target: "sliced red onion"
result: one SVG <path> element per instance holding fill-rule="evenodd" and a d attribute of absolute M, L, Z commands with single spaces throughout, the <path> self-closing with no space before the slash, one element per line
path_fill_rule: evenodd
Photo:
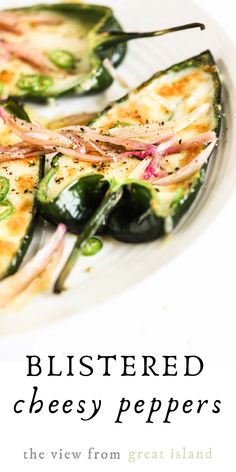
<path fill-rule="evenodd" d="M 76 142 L 85 146 L 87 146 L 87 148 L 92 149 L 98 152 L 99 154 L 104 155 L 104 152 L 99 145 L 95 144 L 91 138 L 86 135 L 88 134 L 84 132 L 84 127 L 82 127 L 75 125 L 71 125 L 73 126 L 69 126 L 57 129 L 58 132 L 63 133 L 63 135 L 68 136 Z"/>
<path fill-rule="evenodd" d="M 180 142 L 176 143 L 176 138 L 175 138 L 160 145 L 155 149 L 157 149 L 156 154 L 147 168 L 143 176 L 144 180 L 148 180 L 152 178 L 152 177 L 156 177 L 160 178 L 165 176 L 167 174 L 161 170 L 157 170 L 161 163 L 162 158 L 166 155 L 175 154 L 188 149 L 196 145 L 203 144 L 208 144 L 216 139 L 216 134 L 213 132 L 207 132 L 194 137 L 189 139 L 185 141 L 180 140 Z"/>
<path fill-rule="evenodd" d="M 123 136 L 110 136 L 110 134 L 105 134 L 99 130 L 91 128 L 87 126 L 81 126 L 73 125 L 57 129 L 60 132 L 71 132 L 79 134 L 80 138 L 92 142 L 103 142 L 109 144 L 121 146 L 127 149 L 136 151 L 139 150 L 143 150 L 145 151 L 150 144 L 154 144 L 158 144 L 167 140 L 173 137 L 174 133 L 169 131 L 166 133 L 164 133 L 160 136 L 156 136 L 153 138 L 151 143 L 149 141 L 135 140 L 130 138 L 128 139 L 124 139 Z"/>
<path fill-rule="evenodd" d="M 166 186 L 178 183 L 192 176 L 196 172 L 201 169 L 201 168 L 207 161 L 215 146 L 217 139 L 216 139 L 210 144 L 196 157 L 190 162 L 177 171 L 172 174 L 165 177 L 159 179 L 155 179 L 151 180 L 151 183 L 156 186 Z"/>
<path fill-rule="evenodd" d="M 0 63 L 7 64 L 5 63 L 9 60 L 9 56 L 10 56 L 8 52 L 4 49 L 1 49 L 0 47 Z"/>
<path fill-rule="evenodd" d="M 163 156 L 172 145 L 175 138 L 173 138 L 168 141 L 157 146 L 149 146 L 145 152 L 138 151 L 136 152 L 127 152 L 119 154 L 119 158 L 123 157 L 132 156 L 138 157 L 140 159 L 144 159 L 145 163 L 143 165 L 139 164 L 137 166 L 131 173 L 129 177 L 140 178 L 142 177 L 145 181 L 152 177 L 156 175 L 156 171 L 157 167 L 160 163 Z M 163 176 L 166 174 L 162 171 L 158 171 L 158 175 Z M 150 158 L 146 158 L 149 156 L 155 156 Z"/>
<path fill-rule="evenodd" d="M 22 135 L 24 131 L 26 132 L 34 129 L 32 124 L 18 118 L 14 116 L 7 112 L 7 111 L 4 107 L 0 106 L 0 116 L 3 120 L 14 133 L 17 134 L 16 131 L 20 131 Z"/>
<path fill-rule="evenodd" d="M 28 157 L 54 152 L 61 152 L 66 155 L 79 159 L 86 162 L 106 162 L 130 156 L 134 156 L 144 160 L 148 156 L 153 156 L 153 160 L 145 172 L 144 179 L 149 179 L 153 177 L 163 155 L 179 152 L 190 147 L 195 144 L 204 144 L 215 139 L 215 134 L 208 132 L 186 141 L 182 143 L 176 143 L 176 138 L 174 132 L 163 133 L 161 136 L 153 138 L 158 144 L 154 145 L 147 142 L 121 137 L 114 137 L 108 136 L 97 130 L 89 128 L 88 126 L 73 126 L 61 128 L 55 131 L 44 128 L 39 124 L 32 124 L 11 115 L 2 107 L 0 107 L 0 115 L 12 131 L 24 141 L 23 145 L 18 143 L 18 147 L 3 149 L 3 160 L 7 157 L 14 158 Z M 104 149 L 98 143 L 110 144 L 118 146 L 124 147 L 128 150 L 120 153 L 119 149 L 112 153 L 110 149 Z M 197 109 L 193 114 L 188 115 L 188 122 L 194 119 L 208 107 L 208 103 Z M 90 150 L 95 150 L 100 156 L 89 154 Z M 183 125 L 186 126 L 186 119 Z M 159 176 L 164 174 L 159 172 Z M 24 144 L 27 143 L 28 147 Z"/>
<path fill-rule="evenodd" d="M 145 151 L 150 144 L 158 144 L 169 139 L 173 136 L 173 132 L 168 131 L 168 133 L 164 133 L 160 136 L 156 136 L 152 142 L 147 141 L 147 142 L 139 140 L 135 140 L 130 138 L 125 140 L 123 137 L 106 135 L 98 130 L 92 129 L 88 127 L 81 127 L 73 126 L 71 127 L 63 128 L 60 130 L 73 130 L 77 132 L 82 134 L 80 135 L 88 138 L 93 141 L 104 142 L 104 143 L 116 145 L 124 147 L 127 149 L 136 151 L 137 150 L 143 150 Z"/>
<path fill-rule="evenodd" d="M 74 142 L 61 134 L 52 131 L 46 130 L 39 131 L 40 131 L 28 132 L 24 133 L 23 138 L 26 142 L 40 146 L 47 146 L 52 147 L 57 146 L 72 147 Z"/>
<path fill-rule="evenodd" d="M 0 116 L 12 131 L 18 136 L 28 143 L 38 145 L 38 146 L 47 144 L 49 146 L 53 146 L 59 144 L 63 146 L 72 146 L 72 141 L 60 133 L 44 128 L 40 125 L 30 123 L 24 120 L 22 120 L 8 113 L 4 107 L 0 107 Z"/>
<path fill-rule="evenodd" d="M 57 252 L 64 242 L 66 231 L 66 226 L 63 224 L 59 224 L 56 231 L 42 249 L 40 249 L 32 259 L 27 263 L 15 274 L 4 279 L 0 284 L 0 308 L 5 307 L 9 303 L 18 295 L 22 292 L 45 270 L 55 253 Z"/>
<path fill-rule="evenodd" d="M 136 139 L 132 139 L 114 138 L 110 138 L 114 140 L 114 144 L 122 146 L 129 150 L 135 150 L 139 149 L 144 151 L 150 147 L 151 146 L 157 146 L 163 142 L 164 142 L 170 139 L 174 134 L 173 132 L 169 132 L 167 133 L 163 133 L 163 135 L 159 136 L 155 136 L 155 138 L 149 139 L 145 141 Z"/>
<path fill-rule="evenodd" d="M 159 171 L 157 170 L 160 166 L 163 156 L 163 154 L 158 153 L 151 161 L 147 168 L 146 168 L 144 173 L 142 177 L 144 181 L 145 180 L 149 180 L 154 177 L 160 176 L 160 172 L 162 172 L 163 175 L 163 172 L 159 170 Z"/>
<path fill-rule="evenodd" d="M 127 83 L 119 74 L 113 65 L 110 59 L 109 58 L 105 58 L 103 61 L 103 65 L 110 75 L 122 88 L 126 89 L 130 89 L 130 87 Z"/>
<path fill-rule="evenodd" d="M 187 150 L 193 147 L 194 146 L 207 144 L 215 140 L 216 136 L 215 132 L 209 132 L 203 133 L 199 135 L 192 138 L 190 138 L 186 140 L 181 140 L 177 143 L 175 143 L 167 150 L 166 154 L 174 154 L 179 153 L 185 150 Z"/>
<path fill-rule="evenodd" d="M 43 73 L 49 73 L 56 70 L 55 68 L 49 59 L 39 51 L 31 46 L 24 42 L 11 42 L 4 39 L 0 39 L 0 47 L 7 51 L 9 54 L 26 62 Z"/>
<path fill-rule="evenodd" d="M 119 127 L 113 128 L 109 130 L 109 134 L 114 137 L 114 136 L 118 137 L 119 136 L 125 139 L 133 138 L 138 137 L 148 138 L 148 142 L 151 144 L 152 143 L 151 138 L 156 139 L 156 137 L 161 136 L 166 133 L 174 132 L 176 133 L 188 127 L 209 110 L 210 104 L 206 103 L 196 108 L 190 113 L 183 118 L 176 120 L 160 123 L 153 123 L 142 125 L 136 125 L 124 127 Z"/>
<path fill-rule="evenodd" d="M 40 125 L 35 125 L 24 120 L 22 120 L 11 114 L 7 112 L 7 111 L 4 107 L 0 106 L 0 116 L 7 125 L 14 133 L 20 137 L 24 136 L 24 133 L 31 131 L 37 131 L 41 129 Z"/>
<path fill-rule="evenodd" d="M 27 23 L 33 25 L 49 25 L 47 26 L 53 25 L 51 26 L 62 24 L 63 22 L 62 18 L 58 17 L 60 16 L 53 15 L 39 14 L 35 15 L 31 14 L 26 14 L 28 15 L 23 16 L 18 15 L 18 21 L 22 22 L 23 23 Z"/>
<path fill-rule="evenodd" d="M 156 147 L 156 152 L 154 152 L 154 156 L 150 163 L 145 170 L 143 177 L 144 180 L 149 180 L 154 177 L 162 178 L 166 176 L 166 172 L 160 169 L 158 169 L 164 156 L 166 155 L 178 153 L 184 150 L 191 148 L 193 145 L 204 144 L 211 142 L 216 138 L 215 132 L 207 132 L 196 137 L 189 139 L 184 142 L 176 143 L 176 137 Z"/>
<path fill-rule="evenodd" d="M 37 147 L 34 147 L 24 143 L 23 141 L 20 142 L 13 145 L 4 146 L 0 146 L 0 161 L 12 160 L 17 159 L 22 159 L 27 158 L 38 157 L 46 153 L 45 152 L 45 151 Z"/>
<path fill-rule="evenodd" d="M 150 163 L 152 159 L 151 157 L 149 158 L 147 157 L 141 161 L 133 170 L 129 175 L 128 177 L 131 179 L 141 179 L 142 176 L 146 169 Z"/>
<path fill-rule="evenodd" d="M 94 143 L 90 140 L 89 139 L 85 139 L 86 143 L 89 148 L 94 150 L 98 152 L 99 154 L 103 155 L 104 153 L 99 146 Z"/>
<path fill-rule="evenodd" d="M 151 177 L 156 176 L 161 174 L 163 177 L 163 171 L 159 170 L 158 174 L 156 174 L 157 170 L 160 166 L 163 156 L 165 156 L 167 152 L 171 147 L 175 141 L 177 137 L 173 137 L 172 139 L 164 143 L 163 143 L 156 147 L 156 151 L 153 154 L 153 158 L 150 163 L 148 167 L 146 169 L 143 175 L 143 179 L 146 180 L 150 179 Z"/>
<path fill-rule="evenodd" d="M 19 25 L 19 22 L 17 16 L 9 12 L 0 11 L 0 29 L 19 35 L 23 34 L 24 32 L 23 28 Z"/>
<path fill-rule="evenodd" d="M 55 15 L 38 14 L 38 15 L 29 14 L 23 15 L 14 12 L 10 12 L 0 11 L 0 29 L 10 32 L 14 34 L 20 35 L 24 34 L 24 27 L 26 24 L 35 25 L 57 25 L 62 23 L 62 19 Z"/>
<path fill-rule="evenodd" d="M 105 162 L 110 161 L 114 158 L 104 152 L 102 156 L 97 156 L 86 154 L 84 146 L 76 144 L 73 140 L 68 138 L 61 133 L 53 131 L 43 128 L 39 125 L 32 124 L 17 118 L 8 113 L 3 107 L 0 107 L 0 115 L 11 130 L 29 144 L 30 144 L 40 147 L 38 154 L 54 152 L 56 151 L 81 160 L 87 162 Z M 7 149 L 3 150 L 6 154 Z M 16 158 L 13 155 L 12 158 Z"/>
<path fill-rule="evenodd" d="M 86 150 L 84 145 L 80 145 L 76 144 L 72 141 L 60 134 L 58 134 L 58 138 L 57 140 L 56 133 L 52 133 L 49 139 L 49 135 L 38 133 L 24 133 L 23 139 L 30 143 L 34 144 L 40 147 L 42 151 L 44 150 L 46 154 L 53 152 L 59 152 L 66 155 L 80 160 L 86 162 L 107 162 L 113 160 L 112 156 L 104 152 L 103 155 L 98 156 L 90 154 L 86 154 Z"/>
<path fill-rule="evenodd" d="M 29 150 L 25 149 L 27 150 L 4 151 L 0 151 L 0 162 L 5 161 L 19 159 L 24 159 L 36 157 L 39 157 L 45 154 L 45 151 L 41 150 Z"/>
<path fill-rule="evenodd" d="M 89 162 L 93 163 L 94 162 L 98 163 L 105 162 L 109 162 L 114 160 L 114 158 L 109 155 L 98 155 L 100 156 L 90 154 L 86 154 L 82 153 L 75 149 L 64 148 L 62 147 L 57 147 L 57 151 L 63 154 L 79 160 L 85 162 Z"/>
<path fill-rule="evenodd" d="M 119 159 L 127 157 L 132 157 L 132 156 L 136 157 L 140 159 L 144 159 L 149 156 L 153 156 L 157 151 L 157 146 L 151 145 L 146 145 L 146 149 L 143 151 L 132 151 L 132 150 L 121 153 L 118 155 Z"/>
<path fill-rule="evenodd" d="M 127 126 L 118 126 L 110 129 L 109 132 L 111 136 L 115 136 L 117 137 L 119 136 L 125 138 L 130 138 L 141 137 L 145 138 L 149 136 L 155 135 L 159 135 L 163 130 L 163 128 L 165 132 L 166 128 L 165 125 L 167 124 L 163 122 L 162 123 L 156 122 L 158 123 L 140 124 L 135 124 Z"/>
<path fill-rule="evenodd" d="M 21 153 L 23 152 L 7 152 L 1 153 L 0 151 L 0 162 L 11 160 L 24 159 L 39 157 L 47 153 L 44 152 L 46 151 L 40 150 L 42 151 L 37 150 L 39 151 L 32 151 Z"/>

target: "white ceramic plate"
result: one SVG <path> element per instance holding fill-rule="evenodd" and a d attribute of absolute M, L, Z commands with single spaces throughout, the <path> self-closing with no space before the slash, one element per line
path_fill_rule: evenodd
<path fill-rule="evenodd" d="M 118 0 L 110 0 L 101 2 L 113 8 L 117 17 L 127 31 L 141 31 L 157 29 L 195 21 L 204 22 L 207 27 L 206 31 L 193 30 L 153 39 L 139 40 L 130 44 L 126 59 L 120 67 L 119 72 L 132 88 L 144 81 L 157 71 L 208 49 L 212 51 L 221 70 L 224 83 L 223 95 L 225 114 L 220 143 L 216 156 L 208 172 L 207 183 L 197 201 L 181 224 L 168 240 L 139 245 L 127 245 L 111 240 L 106 240 L 103 251 L 93 258 L 81 258 L 69 281 L 71 289 L 62 295 L 56 296 L 49 291 L 37 296 L 17 312 L 13 310 L 0 314 L 0 334 L 7 334 L 27 330 L 89 308 L 140 281 L 153 272 L 158 270 L 182 250 L 207 227 L 223 206 L 233 190 L 236 176 L 236 163 L 233 152 L 235 145 L 235 117 L 231 108 L 231 103 L 235 103 L 236 93 L 233 78 L 236 74 L 236 67 L 232 61 L 236 54 L 234 46 L 221 28 L 203 11 L 189 0 L 181 0 L 181 9 L 179 0 Z M 37 110 L 51 116 L 91 110 L 101 109 L 110 101 L 118 98 L 125 92 L 115 83 L 108 91 L 95 97 L 61 100 L 48 109 Z M 8 1 L 1 1 L 1 8 L 32 4 L 30 1 Z M 67 239 L 65 258 L 73 243 L 73 235 Z M 32 245 L 37 246 L 40 235 L 40 231 Z M 94 269 L 88 274 L 85 269 L 89 266 Z M 96 0 L 92 3 L 101 3 Z"/>

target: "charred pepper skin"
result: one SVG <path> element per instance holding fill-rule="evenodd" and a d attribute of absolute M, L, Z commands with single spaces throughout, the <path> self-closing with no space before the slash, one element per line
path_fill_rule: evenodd
<path fill-rule="evenodd" d="M 187 194 L 177 204 L 171 214 L 171 221 L 158 214 L 158 192 L 147 182 L 128 179 L 121 183 L 124 191 L 117 205 L 107 217 L 102 226 L 100 226 L 99 232 L 105 232 L 118 240 L 129 243 L 139 243 L 151 241 L 161 237 L 169 232 L 169 225 L 173 229 L 192 204 L 202 187 L 206 175 L 207 163 L 202 167 L 198 176 L 193 182 Z M 41 182 L 36 198 L 39 211 L 46 219 L 55 224 L 62 222 L 66 224 L 69 230 L 75 233 L 80 233 L 101 203 L 110 185 L 109 179 L 101 174 L 91 174 L 79 178 L 68 186 L 55 198 L 48 198 L 48 188 L 50 180 L 60 167 L 60 156 L 58 156 L 49 172 Z M 201 66 L 213 66 L 212 73 L 214 88 L 213 106 L 214 110 L 214 130 L 217 136 L 219 135 L 221 118 L 219 108 L 221 93 L 221 85 L 218 73 L 215 67 L 214 59 L 209 51 L 205 51 L 204 53 L 173 66 L 166 71 L 159 72 L 137 89 L 140 90 L 161 75 L 170 70 L 180 70 L 190 65 Z M 113 104 L 102 112 L 97 119 L 107 112 Z M 117 102 L 128 100 L 128 94 Z M 95 118 L 91 124 L 97 123 Z"/>

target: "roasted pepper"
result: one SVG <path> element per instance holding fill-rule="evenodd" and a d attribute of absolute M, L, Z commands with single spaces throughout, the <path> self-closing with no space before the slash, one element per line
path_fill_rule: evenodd
<path fill-rule="evenodd" d="M 22 260 L 31 241 L 33 235 L 36 219 L 35 195 L 38 187 L 39 181 L 42 176 L 43 166 L 43 159 L 38 157 L 34 157 L 23 159 L 4 159 L 5 149 L 6 145 L 12 142 L 12 134 L 7 127 L 2 131 L 0 151 L 0 256 L 0 280 L 16 271 Z M 15 116 L 24 120 L 29 121 L 29 117 L 21 106 L 17 103 L 11 100 L 3 104 L 7 111 Z"/>
<path fill-rule="evenodd" d="M 110 8 L 97 5 L 77 4 L 67 4 L 39 5 L 0 12 L 1 33 L 0 38 L 0 47 L 6 50 L 8 58 L 0 67 L 10 71 L 11 77 L 4 86 L 4 96 L 18 96 L 33 100 L 44 100 L 50 97 L 56 97 L 69 93 L 77 95 L 100 92 L 112 84 L 113 79 L 103 62 L 107 57 L 115 67 L 120 64 L 126 54 L 126 42 L 132 39 L 156 36 L 185 29 L 197 27 L 205 28 L 202 24 L 195 23 L 156 32 L 142 33 L 124 33 Z M 9 41 L 9 15 L 4 22 L 5 14 L 11 15 L 12 37 Z"/>
<path fill-rule="evenodd" d="M 89 125 L 93 129 L 103 133 L 103 138 L 116 135 L 113 130 L 126 130 L 132 134 L 132 127 L 139 130 L 144 140 L 149 127 L 157 124 L 162 129 L 168 129 L 174 133 L 175 146 L 170 157 L 164 154 L 159 171 L 166 176 L 162 178 L 152 174 L 152 178 L 137 176 L 136 167 L 143 163 L 134 151 L 126 152 L 125 157 L 108 163 L 90 164 L 60 154 L 54 158 L 51 168 L 42 181 L 37 194 L 37 202 L 39 210 L 44 217 L 53 223 L 64 222 L 72 232 L 81 232 L 73 252 L 55 287 L 56 292 L 61 291 L 66 278 L 88 239 L 98 232 L 106 232 L 121 241 L 135 243 L 150 241 L 170 232 L 195 199 L 204 181 L 207 163 L 220 129 L 220 106 L 221 84 L 214 60 L 210 52 L 206 51 L 200 55 L 189 59 L 154 75 L 151 79 L 129 94 L 113 104 L 102 113 Z"/>

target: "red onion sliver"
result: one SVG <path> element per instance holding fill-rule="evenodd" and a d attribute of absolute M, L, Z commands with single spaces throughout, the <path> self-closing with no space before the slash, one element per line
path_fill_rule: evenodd
<path fill-rule="evenodd" d="M 202 152 L 189 163 L 177 171 L 172 174 L 165 177 L 159 179 L 155 179 L 151 180 L 151 183 L 156 186 L 165 186 L 175 184 L 181 182 L 186 179 L 192 176 L 196 172 L 206 163 L 209 157 L 215 146 L 217 139 L 215 139 L 212 143 L 207 146 Z"/>
<path fill-rule="evenodd" d="M 18 147 L 3 149 L 2 159 L 11 158 L 22 158 L 21 152 L 26 157 L 54 152 L 59 152 L 86 162 L 106 162 L 130 156 L 135 156 L 140 159 L 144 159 L 148 156 L 154 156 L 154 159 L 146 170 L 145 179 L 149 179 L 155 175 L 155 170 L 160 163 L 160 157 L 164 155 L 179 152 L 190 147 L 195 144 L 204 144 L 215 139 L 215 133 L 208 132 L 188 140 L 183 143 L 175 143 L 175 134 L 169 131 L 153 138 L 148 142 L 141 141 L 133 139 L 125 139 L 121 136 L 112 137 L 104 134 L 96 129 L 92 129 L 87 126 L 77 126 L 65 127 L 54 131 L 44 128 L 39 124 L 32 124 L 11 115 L 2 107 L 0 107 L 0 115 L 12 131 L 18 136 L 23 139 L 24 144 L 19 143 Z M 204 104 L 196 109 L 183 120 L 181 120 L 182 126 L 185 126 L 208 109 L 209 104 Z M 108 149 L 104 149 L 96 142 L 124 147 L 128 150 L 120 153 L 117 149 L 115 154 Z M 100 156 L 90 154 L 91 149 L 99 152 Z M 24 149 L 25 141 L 28 145 Z"/>
<path fill-rule="evenodd" d="M 188 149 L 193 147 L 194 146 L 207 144 L 215 140 L 216 136 L 215 132 L 206 132 L 192 138 L 187 139 L 189 140 L 184 140 L 180 142 L 174 144 L 167 150 L 166 154 L 174 154 L 179 153 L 184 150 L 188 150 Z"/>
<path fill-rule="evenodd" d="M 107 155 L 107 157 L 104 153 L 104 156 L 99 155 L 99 156 L 88 154 L 86 154 L 82 153 L 75 149 L 64 148 L 62 147 L 57 147 L 57 151 L 63 154 L 79 160 L 85 162 L 92 162 L 90 163 L 96 162 L 96 163 L 113 161 L 114 157 Z"/>
<path fill-rule="evenodd" d="M 45 270 L 54 255 L 63 243 L 65 238 L 66 230 L 66 226 L 60 223 L 56 230 L 50 239 L 45 245 L 44 247 L 39 250 L 31 260 L 27 263 L 15 274 L 4 279 L 0 284 L 0 308 L 4 307 L 23 291 L 31 284 L 33 280 L 37 278 L 43 270 Z"/>
<path fill-rule="evenodd" d="M 4 49 L 11 55 L 25 62 L 29 63 L 29 64 L 43 73 L 49 73 L 56 70 L 51 62 L 43 53 L 24 42 L 11 42 L 4 39 L 0 39 L 0 47 Z"/>
<path fill-rule="evenodd" d="M 39 157 L 45 154 L 45 151 L 31 151 L 22 153 L 22 152 L 19 151 L 14 153 L 12 152 L 7 153 L 9 152 L 0 153 L 0 162 L 5 161 L 19 159 L 25 159 L 30 158 Z"/>
<path fill-rule="evenodd" d="M 53 146 L 59 144 L 65 146 L 72 146 L 72 141 L 58 132 L 53 131 L 42 127 L 41 125 L 30 123 L 24 120 L 22 120 L 12 115 L 5 110 L 4 107 L 0 107 L 0 116 L 8 126 L 14 133 L 25 141 L 31 144 L 41 145 L 45 145 L 46 141 L 48 146 Z"/>
<path fill-rule="evenodd" d="M 52 15 L 46 15 L 41 14 L 33 15 L 28 14 L 24 16 L 24 17 L 19 15 L 17 19 L 19 22 L 26 23 L 33 25 L 46 25 L 51 26 L 49 25 L 55 26 L 63 23 L 63 19 L 58 17 L 60 16 Z"/>
<path fill-rule="evenodd" d="M 156 176 L 156 172 L 158 167 L 160 166 L 162 158 L 166 154 L 168 150 L 173 144 L 176 140 L 176 138 L 175 137 L 170 140 L 164 143 L 161 143 L 160 145 L 156 147 L 156 150 L 153 154 L 153 158 L 149 165 L 146 169 L 143 175 L 143 179 L 148 181 L 151 177 Z"/>
<path fill-rule="evenodd" d="M 109 134 L 113 137 L 122 137 L 125 139 L 133 138 L 137 137 L 150 138 L 156 139 L 156 136 L 161 136 L 166 133 L 174 131 L 176 133 L 188 127 L 205 113 L 209 110 L 210 105 L 209 103 L 205 103 L 196 108 L 190 113 L 183 118 L 179 120 L 165 122 L 164 125 L 157 123 L 152 123 L 145 125 L 138 125 L 123 127 L 119 127 L 113 128 L 109 130 Z M 151 144 L 150 139 L 149 142 Z"/>
<path fill-rule="evenodd" d="M 119 74 L 109 58 L 105 58 L 103 61 L 103 65 L 108 72 L 111 76 L 122 88 L 130 90 L 129 89 L 131 88 L 127 83 Z"/>
<path fill-rule="evenodd" d="M 61 134 L 53 132 L 49 133 L 42 131 L 28 132 L 24 133 L 24 141 L 40 146 L 51 146 L 49 147 L 58 146 L 71 147 L 73 144 L 73 140 L 69 139 Z"/>
<path fill-rule="evenodd" d="M 147 142 L 143 141 L 140 141 L 136 139 L 129 138 L 127 139 L 122 137 L 116 136 L 111 136 L 105 135 L 100 132 L 96 130 L 91 129 L 87 127 L 84 127 L 84 133 L 90 140 L 102 142 L 121 146 L 126 148 L 130 150 L 146 150 L 150 144 L 158 144 L 169 139 L 173 136 L 173 132 L 168 131 L 168 133 L 164 133 L 160 136 L 156 136 L 150 141 L 149 139 Z"/>
<path fill-rule="evenodd" d="M 131 151 L 133 150 L 123 152 L 118 155 L 119 159 L 133 156 L 139 158 L 139 159 L 143 159 L 149 156 L 150 156 L 154 155 L 157 151 L 158 147 L 153 145 L 146 145 L 146 149 L 143 151 Z"/>
<path fill-rule="evenodd" d="M 133 170 L 129 175 L 129 179 L 140 179 L 145 171 L 145 170 L 151 162 L 152 158 L 149 158 L 147 157 L 141 161 Z"/>
<path fill-rule="evenodd" d="M 167 174 L 163 171 L 158 171 L 158 175 L 156 174 L 156 170 L 160 164 L 163 156 L 173 154 L 179 153 L 184 150 L 188 149 L 195 145 L 204 144 L 210 143 L 216 139 L 216 134 L 213 132 L 207 132 L 192 138 L 180 143 L 176 143 L 174 139 L 162 144 L 157 147 L 157 156 L 153 158 L 150 164 L 147 168 L 143 176 L 144 180 L 148 180 L 155 176 L 159 178 L 163 177 Z"/>
<path fill-rule="evenodd" d="M 16 13 L 10 12 L 0 11 L 0 28 L 11 33 L 18 35 L 23 35 L 25 31 L 24 30 L 25 25 L 36 25 L 34 26 L 41 25 L 52 25 L 52 26 L 56 25 L 61 24 L 63 20 L 59 16 L 42 14 L 35 15 L 25 14 L 24 16 Z"/>
<path fill-rule="evenodd" d="M 23 34 L 24 32 L 23 28 L 20 26 L 19 25 L 18 18 L 13 14 L 9 12 L 0 11 L 0 29 L 19 35 Z"/>
<path fill-rule="evenodd" d="M 0 106 L 0 116 L 8 126 L 16 135 L 20 135 L 20 137 L 24 136 L 24 133 L 34 131 L 44 131 L 45 133 L 50 131 L 44 128 L 43 128 L 39 125 L 33 124 L 19 118 L 7 112 L 7 111 L 4 107 Z"/>

